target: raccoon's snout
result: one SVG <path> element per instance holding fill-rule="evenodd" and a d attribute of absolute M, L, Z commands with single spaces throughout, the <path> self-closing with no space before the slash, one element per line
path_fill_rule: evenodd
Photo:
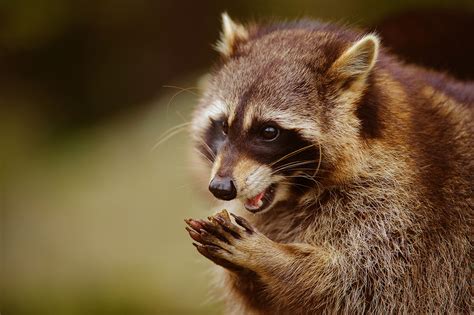
<path fill-rule="evenodd" d="M 231 177 L 223 177 L 216 175 L 211 181 L 209 185 L 209 189 L 214 196 L 219 199 L 228 201 L 236 198 L 237 192 L 236 188 Z"/>

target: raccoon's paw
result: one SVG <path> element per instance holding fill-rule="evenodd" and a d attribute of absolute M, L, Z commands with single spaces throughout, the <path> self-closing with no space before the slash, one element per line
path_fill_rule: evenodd
<path fill-rule="evenodd" d="M 231 270 L 252 269 L 252 256 L 257 253 L 265 249 L 262 247 L 268 239 L 256 230 L 248 221 L 241 217 L 231 214 L 234 218 L 235 223 L 231 221 L 228 211 L 224 210 L 205 220 L 199 220 L 189 219 L 184 221 L 190 226 L 186 228 L 192 239 L 199 243 L 192 243 L 201 254 L 215 263 Z"/>

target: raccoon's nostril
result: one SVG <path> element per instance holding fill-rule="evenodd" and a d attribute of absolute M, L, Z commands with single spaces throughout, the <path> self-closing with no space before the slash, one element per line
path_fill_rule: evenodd
<path fill-rule="evenodd" d="M 236 188 L 231 178 L 229 177 L 221 177 L 217 175 L 211 180 L 211 181 L 209 185 L 209 189 L 214 196 L 219 199 L 226 200 L 231 200 L 235 198 L 237 194 Z"/>

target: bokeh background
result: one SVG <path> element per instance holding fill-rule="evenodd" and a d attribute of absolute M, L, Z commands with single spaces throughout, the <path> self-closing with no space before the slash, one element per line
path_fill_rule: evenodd
<path fill-rule="evenodd" d="M 196 253 L 184 229 L 183 218 L 206 216 L 214 203 L 191 174 L 196 165 L 189 164 L 189 142 L 186 132 L 178 133 L 152 150 L 164 132 L 189 121 L 191 111 L 199 96 L 198 81 L 217 56 L 211 47 L 218 37 L 220 12 L 227 11 L 236 19 L 243 21 L 268 17 L 293 18 L 307 16 L 365 27 L 380 32 L 384 43 L 407 60 L 445 70 L 462 79 L 474 79 L 473 56 L 474 2 L 457 0 L 445 1 L 305 0 L 179 1 L 126 0 L 1 0 L 0 6 L 0 311 L 2 315 L 21 314 L 219 314 L 222 306 L 208 295 L 209 276 L 206 270 L 210 263 Z"/>

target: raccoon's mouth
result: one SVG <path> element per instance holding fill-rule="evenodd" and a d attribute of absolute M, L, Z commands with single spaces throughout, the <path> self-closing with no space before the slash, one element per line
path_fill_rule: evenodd
<path fill-rule="evenodd" d="M 251 198 L 246 199 L 244 203 L 245 208 L 249 211 L 253 213 L 256 213 L 261 211 L 265 209 L 272 204 L 273 200 L 275 196 L 275 186 L 276 185 L 272 184 L 262 192 Z"/>

